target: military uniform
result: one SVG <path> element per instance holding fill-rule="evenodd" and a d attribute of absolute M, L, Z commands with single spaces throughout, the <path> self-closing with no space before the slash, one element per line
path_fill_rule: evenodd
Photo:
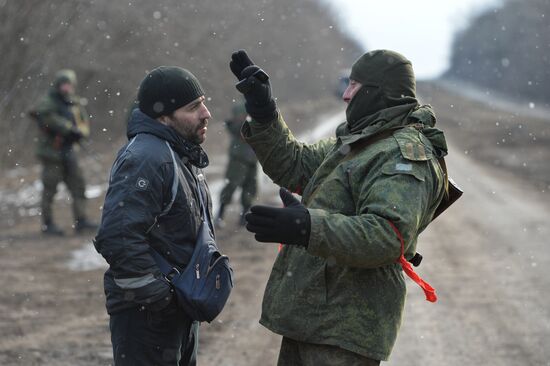
<path fill-rule="evenodd" d="M 255 151 L 263 170 L 277 184 L 301 195 L 309 216 L 309 231 L 306 243 L 299 245 L 291 241 L 282 247 L 274 264 L 264 295 L 260 323 L 284 338 L 278 364 L 324 365 L 337 364 L 330 361 L 334 347 L 355 354 L 355 360 L 348 364 L 376 364 L 389 358 L 401 324 L 406 292 L 403 269 L 398 262 L 402 254 L 409 260 L 415 255 L 418 236 L 431 221 L 446 192 L 446 180 L 438 159 L 448 154 L 444 134 L 434 127 L 436 119 L 430 106 L 420 106 L 415 97 L 415 83 L 410 62 L 400 55 L 390 51 L 374 51 L 365 55 L 355 63 L 350 78 L 361 82 L 360 87 L 349 103 L 346 112 L 347 121 L 337 128 L 336 136 L 311 144 L 297 142 L 280 115 L 270 122 L 252 120 L 243 126 L 242 134 Z M 252 226 L 258 240 L 262 238 L 261 228 Z M 260 209 L 253 207 L 251 219 L 259 215 Z M 313 346 L 316 357 L 308 357 Z M 342 354 L 340 360 L 349 360 L 347 354 Z"/>
<path fill-rule="evenodd" d="M 57 190 L 58 183 L 64 182 L 71 194 L 73 214 L 75 221 L 75 226 L 77 230 L 93 226 L 86 218 L 85 205 L 85 184 L 82 172 L 78 164 L 74 149 L 74 144 L 81 139 L 89 136 L 89 121 L 88 116 L 78 97 L 62 94 L 59 90 L 59 86 L 65 82 L 76 83 L 74 73 L 68 70 L 64 70 L 58 73 L 54 85 L 30 114 L 38 121 L 40 130 L 36 153 L 42 165 L 42 177 L 43 189 L 41 207 L 43 231 L 59 234 L 63 233 L 53 224 L 52 203 Z"/>
<path fill-rule="evenodd" d="M 226 183 L 221 192 L 220 199 L 220 208 L 218 214 L 218 223 L 223 219 L 225 208 L 230 202 L 235 191 L 239 186 L 242 189 L 241 198 L 242 211 L 241 216 L 248 211 L 256 197 L 257 191 L 257 159 L 253 150 L 242 138 L 240 132 L 242 126 L 246 119 L 247 115 L 243 106 L 236 106 L 233 111 L 233 117 L 224 123 L 231 137 L 228 155 L 229 155 L 229 161 L 226 169 L 225 178 Z"/>
<path fill-rule="evenodd" d="M 311 233 L 307 249 L 285 245 L 276 259 L 264 296 L 261 323 L 272 331 L 295 340 L 311 343 L 334 345 L 377 360 L 387 360 L 394 344 L 401 321 L 406 288 L 402 271 L 397 261 L 400 255 L 400 243 L 387 221 L 391 220 L 397 225 L 406 242 L 405 257 L 412 258 L 416 250 L 417 236 L 429 223 L 444 193 L 443 173 L 436 159 L 436 150 L 429 139 L 415 127 L 406 127 L 358 152 L 353 151 L 353 144 L 390 128 L 421 122 L 426 128 L 427 134 L 435 121 L 429 107 L 422 107 L 411 113 L 405 112 L 392 117 L 386 113 L 379 118 L 391 118 L 391 122 L 383 127 L 367 129 L 361 135 L 345 135 L 324 140 L 312 145 L 297 143 L 281 117 L 263 130 L 254 133 L 250 125 L 245 126 L 243 132 L 247 140 L 254 148 L 264 170 L 277 184 L 302 193 L 302 200 L 308 208 L 311 218 Z"/>

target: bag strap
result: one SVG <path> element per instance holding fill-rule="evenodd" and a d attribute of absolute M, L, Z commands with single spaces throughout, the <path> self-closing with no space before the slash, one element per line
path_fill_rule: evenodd
<path fill-rule="evenodd" d="M 185 179 L 177 161 L 175 154 L 173 150 L 167 141 L 164 141 L 170 152 L 173 164 L 174 176 L 171 191 L 171 199 L 162 212 L 156 217 L 155 216 L 154 224 L 156 224 L 159 218 L 167 214 L 171 209 L 176 198 L 178 187 L 181 181 Z M 202 190 L 200 186 L 200 182 L 198 178 L 194 177 L 195 182 L 198 193 L 199 202 L 202 212 L 203 220 L 208 222 L 211 230 L 213 226 L 211 218 L 207 211 L 206 204 L 204 199 Z M 147 232 L 148 232 L 152 229 L 153 225 Z"/>
<path fill-rule="evenodd" d="M 453 179 L 448 176 L 447 168 L 445 161 L 443 157 L 437 159 L 444 173 L 445 179 L 445 194 L 442 200 L 436 209 L 433 216 L 431 221 L 432 221 L 447 209 L 462 196 L 463 190 L 455 183 Z"/>
<path fill-rule="evenodd" d="M 156 216 L 153 223 L 146 232 L 147 235 L 157 223 L 159 218 L 167 214 L 172 207 L 175 201 L 180 180 L 184 180 L 183 174 L 176 159 L 175 154 L 173 150 L 167 141 L 165 142 L 170 152 L 173 164 L 174 172 L 174 176 L 171 189 L 171 197 L 170 201 L 163 210 L 163 211 Z M 164 275 L 166 280 L 170 281 L 175 274 L 180 273 L 179 269 L 173 266 L 159 253 L 154 248 L 150 247 L 150 253 L 153 257 Z M 203 219 L 209 223 L 210 229 L 213 233 L 210 217 L 207 212 L 203 199 L 202 190 L 198 179 L 195 179 L 199 197 L 199 203 L 202 209 Z"/>
<path fill-rule="evenodd" d="M 157 217 L 163 216 L 167 214 L 170 210 L 176 198 L 179 181 L 180 170 L 177 163 L 174 152 L 167 141 L 164 142 L 167 146 L 171 154 L 171 156 L 173 163 L 173 167 L 174 173 L 172 186 L 171 191 L 171 199 L 170 201 L 161 213 Z"/>

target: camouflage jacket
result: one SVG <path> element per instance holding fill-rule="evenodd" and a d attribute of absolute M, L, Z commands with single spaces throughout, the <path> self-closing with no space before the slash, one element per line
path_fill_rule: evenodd
<path fill-rule="evenodd" d="M 374 359 L 388 360 L 401 323 L 406 290 L 402 269 L 396 262 L 400 255 L 401 244 L 387 220 L 392 221 L 403 235 L 405 242 L 405 258 L 411 258 L 415 252 L 418 235 L 429 223 L 444 194 L 444 175 L 436 157 L 447 153 L 443 133 L 433 127 L 436 118 L 428 105 L 398 114 L 387 109 L 360 134 L 346 134 L 308 145 L 296 141 L 282 118 L 263 126 L 254 121 L 243 126 L 243 135 L 253 147 L 265 172 L 278 184 L 302 195 L 302 200 L 308 208 L 311 219 L 311 234 L 307 249 L 288 245 L 283 247 L 275 262 L 265 291 L 260 323 L 276 333 L 304 342 L 334 345 Z M 396 131 L 358 150 L 354 150 L 354 144 L 391 128 Z M 426 135 L 433 136 L 439 148 L 435 148 Z M 416 127 L 403 127 L 416 122 Z"/>
<path fill-rule="evenodd" d="M 36 151 L 36 155 L 41 158 L 51 160 L 61 160 L 63 155 L 72 151 L 73 146 L 76 141 L 74 137 L 74 132 L 78 130 L 83 137 L 89 137 L 89 119 L 87 114 L 78 97 L 73 96 L 71 100 L 66 100 L 52 88 L 40 101 L 35 109 L 30 112 L 30 115 L 37 121 L 40 128 L 40 132 Z"/>
<path fill-rule="evenodd" d="M 233 119 L 227 119 L 225 123 L 226 128 L 231 136 L 231 139 L 229 147 L 229 155 L 230 159 L 236 159 L 248 163 L 256 163 L 257 159 L 254 152 L 249 145 L 245 142 L 240 133 L 242 125 L 245 122 Z"/>

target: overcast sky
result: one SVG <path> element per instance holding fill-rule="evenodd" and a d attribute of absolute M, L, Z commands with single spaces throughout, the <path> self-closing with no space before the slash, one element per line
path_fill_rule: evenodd
<path fill-rule="evenodd" d="M 446 70 L 448 66 L 453 35 L 455 31 L 464 27 L 472 14 L 476 14 L 484 9 L 500 4 L 501 0 L 354 0 L 324 0 L 332 5 L 340 15 L 340 26 L 352 33 L 364 48 L 368 50 L 385 48 L 400 52 L 412 61 L 414 69 L 418 78 L 429 78 L 436 77 Z"/>

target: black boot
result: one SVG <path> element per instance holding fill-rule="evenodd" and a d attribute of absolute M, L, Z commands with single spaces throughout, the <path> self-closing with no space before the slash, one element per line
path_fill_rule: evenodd
<path fill-rule="evenodd" d="M 47 221 L 42 224 L 41 228 L 41 232 L 44 234 L 55 236 L 64 236 L 64 231 L 52 222 L 51 221 Z"/>
<path fill-rule="evenodd" d="M 95 223 L 91 222 L 85 218 L 80 218 L 75 220 L 74 228 L 77 233 L 80 233 L 86 231 L 92 231 L 97 229 L 98 225 Z"/>

